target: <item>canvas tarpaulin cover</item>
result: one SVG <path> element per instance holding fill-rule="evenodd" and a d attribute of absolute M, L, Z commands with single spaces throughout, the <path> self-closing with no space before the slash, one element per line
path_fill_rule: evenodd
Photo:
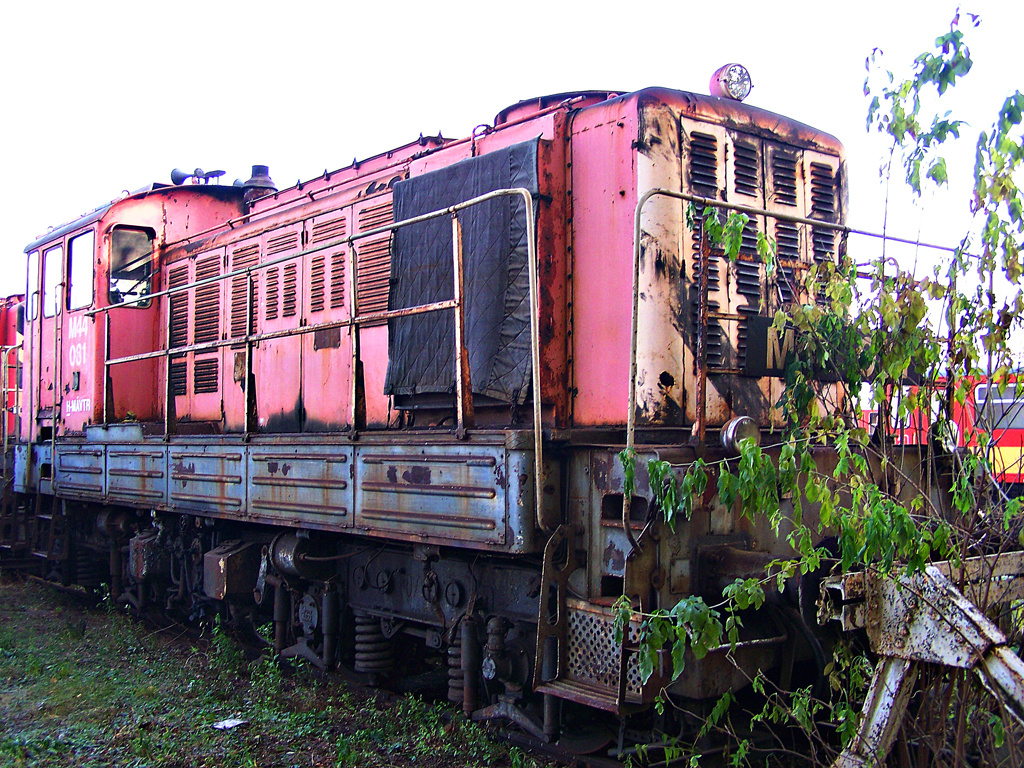
<path fill-rule="evenodd" d="M 510 403 L 524 400 L 530 378 L 530 317 L 525 204 L 521 196 L 505 196 L 476 205 L 458 213 L 462 225 L 466 335 L 473 392 Z M 499 189 L 522 188 L 538 193 L 537 144 L 536 138 L 394 184 L 394 220 L 398 222 L 447 207 Z M 455 384 L 454 310 L 389 319 L 389 361 L 384 394 L 401 396 L 428 393 L 453 393 Z M 396 230 L 393 245 L 389 310 L 453 299 L 453 237 L 450 217 L 444 216 Z"/>

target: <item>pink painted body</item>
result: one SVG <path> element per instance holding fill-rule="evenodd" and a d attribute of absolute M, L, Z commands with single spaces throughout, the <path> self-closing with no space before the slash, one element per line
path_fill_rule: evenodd
<path fill-rule="evenodd" d="M 32 441 L 48 430 L 71 434 L 103 419 L 103 349 L 106 322 L 110 323 L 110 359 L 163 350 L 176 348 L 238 340 L 238 344 L 188 350 L 172 357 L 173 420 L 183 429 L 217 433 L 245 431 L 245 344 L 248 283 L 244 275 L 193 288 L 171 300 L 160 296 L 147 307 L 118 307 L 103 315 L 89 312 L 106 306 L 111 231 L 122 224 L 145 228 L 155 236 L 154 292 L 253 266 L 253 334 L 274 334 L 326 323 L 348 323 L 354 315 L 353 293 L 361 315 L 388 309 L 390 234 L 355 241 L 359 277 L 353 286 L 348 237 L 392 223 L 391 184 L 538 136 L 541 193 L 537 226 L 543 415 L 546 424 L 557 429 L 624 425 L 628 398 L 633 218 L 640 190 L 661 187 L 801 215 L 813 215 L 810 196 L 803 194 L 812 161 L 829 168 L 834 210 L 842 210 L 841 149 L 836 140 L 759 110 L 681 92 L 653 89 L 619 97 L 585 93 L 561 104 L 554 98 L 516 105 L 501 113 L 493 129 L 466 140 L 425 139 L 259 200 L 249 209 L 231 189 L 200 186 L 158 187 L 126 198 L 33 247 L 38 286 L 46 283 L 46 252 L 92 230 L 96 241 L 93 303 L 71 310 L 66 289 L 57 316 L 32 319 L 25 394 L 34 418 L 24 420 L 23 437 Z M 385 321 L 260 340 L 252 349 L 254 429 L 262 433 L 343 432 L 352 429 L 354 412 L 368 429 L 388 429 L 398 418 L 383 389 L 388 359 Z M 696 420 L 694 325 L 697 245 L 685 226 L 681 202 L 656 198 L 643 211 L 637 389 L 640 424 L 685 427 Z M 760 268 L 729 265 L 713 256 L 710 309 L 723 315 L 711 341 L 722 346 L 716 365 L 729 376 L 708 373 L 707 424 L 719 426 L 735 414 L 751 415 L 766 425 L 781 384 L 770 377 L 735 383 L 745 337 L 738 312 L 774 312 L 772 295 L 737 297 L 738 270 Z M 111 366 L 108 421 L 165 419 L 166 360 L 153 358 Z M 797 197 L 779 202 L 772 187 L 780 179 L 773 153 L 787 152 Z M 353 346 L 357 342 L 362 370 L 358 408 L 352 403 Z M 811 263 L 810 238 L 801 236 L 792 253 L 795 262 Z M 695 153 L 714 166 L 712 179 L 694 177 Z M 479 412 L 480 426 L 505 423 L 505 413 Z M 745 187 L 736 169 L 743 151 L 752 153 Z M 258 265 L 310 249 L 315 252 L 262 269 Z M 764 220 L 751 225 L 766 232 Z"/>

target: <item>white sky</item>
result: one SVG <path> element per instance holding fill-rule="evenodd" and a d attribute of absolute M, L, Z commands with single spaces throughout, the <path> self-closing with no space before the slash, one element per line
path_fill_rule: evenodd
<path fill-rule="evenodd" d="M 880 230 L 885 196 L 877 171 L 886 146 L 865 134 L 864 60 L 874 47 L 883 49 L 889 68 L 904 67 L 946 30 L 957 6 L 954 2 L 867 1 L 830 7 L 819 2 L 665 2 L 620 4 L 539 2 L 222 2 L 55 2 L 9 3 L 0 30 L 0 102 L 3 112 L 0 254 L 0 294 L 24 291 L 24 246 L 45 231 L 132 189 L 168 179 L 171 168 L 225 169 L 224 182 L 248 177 L 252 163 L 266 164 L 281 188 L 428 134 L 462 137 L 518 99 L 562 91 L 663 86 L 706 93 L 709 75 L 724 62 L 739 61 L 750 69 L 755 87 L 748 102 L 789 116 L 836 135 L 846 144 L 851 172 L 851 225 Z M 976 66 L 956 98 L 956 106 L 977 129 L 988 127 L 1006 95 L 1020 87 L 1019 33 L 1024 26 L 1024 5 L 1014 0 L 985 0 L 963 8 L 983 17 L 980 29 L 963 22 Z M 928 199 L 924 212 L 897 203 L 890 209 L 889 232 L 953 244 L 967 225 L 967 195 L 974 140 L 970 136 L 962 149 L 963 165 L 953 165 L 954 200 Z"/>

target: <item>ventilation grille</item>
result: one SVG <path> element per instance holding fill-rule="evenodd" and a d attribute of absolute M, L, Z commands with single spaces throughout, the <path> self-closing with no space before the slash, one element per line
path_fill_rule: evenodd
<path fill-rule="evenodd" d="M 777 244 L 777 254 L 780 259 L 796 261 L 800 259 L 800 242 L 799 231 L 797 225 L 790 222 L 776 221 L 775 226 L 775 233 Z"/>
<path fill-rule="evenodd" d="M 310 289 L 310 313 L 322 312 L 325 307 L 326 274 L 325 255 L 321 253 L 313 257 L 311 266 Z"/>
<path fill-rule="evenodd" d="M 836 211 L 835 200 L 835 182 L 831 167 L 825 164 L 812 162 L 810 166 L 811 170 L 811 216 L 834 220 Z"/>
<path fill-rule="evenodd" d="M 342 217 L 326 221 L 321 221 L 314 224 L 311 230 L 310 244 L 315 245 L 331 241 L 345 237 L 347 233 L 347 223 L 346 218 Z"/>
<path fill-rule="evenodd" d="M 187 365 L 185 361 L 173 361 L 170 366 L 170 382 L 172 395 L 177 396 L 184 396 L 187 392 Z"/>
<path fill-rule="evenodd" d="M 279 254 L 296 249 L 298 245 L 298 235 L 297 231 L 291 231 L 268 237 L 266 243 L 266 252 L 268 256 Z"/>
<path fill-rule="evenodd" d="M 738 313 L 745 316 L 738 322 L 737 337 L 737 367 L 741 368 L 745 367 L 749 336 L 748 317 L 752 315 L 757 315 L 759 311 L 757 307 L 749 307 L 739 306 Z"/>
<path fill-rule="evenodd" d="M 734 183 L 736 191 L 740 194 L 756 198 L 760 187 L 758 169 L 758 154 L 756 146 L 748 143 L 736 143 L 734 147 L 735 151 Z"/>
<path fill-rule="evenodd" d="M 812 228 L 812 248 L 814 261 L 819 263 L 834 260 L 835 251 L 835 246 L 836 232 L 833 230 L 829 230 L 818 228 Z"/>
<path fill-rule="evenodd" d="M 690 160 L 689 169 L 691 190 L 700 196 L 717 199 L 718 193 L 717 139 L 714 135 L 692 132 L 690 136 Z"/>
<path fill-rule="evenodd" d="M 392 200 L 389 199 L 378 204 L 366 207 L 359 212 L 358 217 L 358 231 L 362 232 L 379 227 L 389 225 L 393 223 L 393 207 Z"/>
<path fill-rule="evenodd" d="M 170 328 L 169 346 L 172 348 L 185 346 L 188 342 L 188 291 L 183 291 L 169 296 Z M 170 271 L 168 279 L 168 287 L 172 289 L 181 287 L 188 283 L 188 265 L 183 265 Z"/>
<path fill-rule="evenodd" d="M 270 320 L 277 319 L 279 312 L 280 272 L 279 266 L 267 269 L 266 276 L 265 319 Z"/>
<path fill-rule="evenodd" d="M 725 338 L 723 328 L 718 320 L 709 318 L 707 325 L 706 344 L 706 362 L 708 368 L 721 368 L 724 362 Z M 694 352 L 694 367 L 695 373 L 699 365 L 698 348 L 698 336 L 700 309 L 699 295 L 696 291 L 692 302 L 693 330 L 691 339 Z M 717 301 L 708 300 L 708 313 L 716 313 L 720 311 L 720 305 Z"/>
<path fill-rule="evenodd" d="M 248 335 L 246 331 L 248 311 L 249 279 L 253 284 L 253 291 L 252 323 L 248 333 L 257 333 L 256 322 L 257 313 L 258 279 L 257 272 L 252 272 L 249 276 L 241 275 L 232 278 L 231 289 L 231 338 L 241 338 Z M 234 251 L 232 258 L 232 271 L 253 266 L 259 261 L 259 247 L 257 243 Z"/>
<path fill-rule="evenodd" d="M 345 280 L 346 252 L 343 251 L 333 254 L 331 258 L 330 307 L 333 309 L 343 308 L 345 300 Z"/>
<path fill-rule="evenodd" d="M 219 379 L 219 359 L 215 357 L 214 358 L 196 359 L 194 366 L 194 394 L 203 394 L 214 393 L 218 391 Z"/>
<path fill-rule="evenodd" d="M 220 340 L 220 285 L 218 281 L 195 289 L 195 315 L 193 335 L 194 343 L 201 344 Z M 215 255 L 197 261 L 196 268 L 196 282 L 217 277 L 220 273 L 221 256 Z"/>
<path fill-rule="evenodd" d="M 737 280 L 737 289 L 740 294 L 755 300 L 759 301 L 761 297 L 761 265 L 758 263 L 743 261 L 736 262 Z"/>
<path fill-rule="evenodd" d="M 284 265 L 283 273 L 284 275 L 283 284 L 282 317 L 291 317 L 297 314 L 297 266 L 293 263 Z"/>
<path fill-rule="evenodd" d="M 390 238 L 382 238 L 366 242 L 357 252 L 358 285 L 357 290 L 358 310 L 359 314 L 365 314 L 386 311 L 388 307 L 391 263 Z M 366 325 L 382 324 L 387 321 L 380 320 Z"/>
<path fill-rule="evenodd" d="M 780 302 L 785 305 L 794 303 L 797 299 L 798 295 L 798 285 L 796 271 L 791 267 L 780 267 L 777 272 L 777 279 Z"/>
<path fill-rule="evenodd" d="M 795 207 L 797 203 L 797 162 L 795 157 L 781 152 L 774 152 L 772 159 L 772 171 L 773 189 L 776 203 Z"/>

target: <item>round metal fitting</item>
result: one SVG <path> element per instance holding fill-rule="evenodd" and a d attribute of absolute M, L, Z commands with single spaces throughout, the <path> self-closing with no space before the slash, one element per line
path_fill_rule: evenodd
<path fill-rule="evenodd" d="M 721 433 L 721 444 L 724 449 L 738 455 L 740 451 L 740 441 L 747 439 L 753 440 L 756 445 L 760 445 L 760 430 L 756 422 L 750 416 L 736 416 L 723 427 Z"/>

